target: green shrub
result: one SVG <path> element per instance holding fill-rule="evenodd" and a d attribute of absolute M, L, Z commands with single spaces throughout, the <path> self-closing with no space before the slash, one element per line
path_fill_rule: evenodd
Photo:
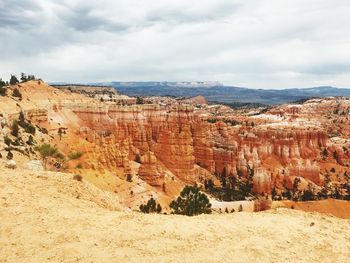
<path fill-rule="evenodd" d="M 14 85 L 18 83 L 19 83 L 19 82 L 16 76 L 15 75 L 11 75 L 10 81 L 10 85 Z"/>
<path fill-rule="evenodd" d="M 17 121 L 13 121 L 11 128 L 11 134 L 16 137 L 18 137 L 19 129 L 18 123 Z"/>
<path fill-rule="evenodd" d="M 0 87 L 0 96 L 6 96 L 7 90 L 6 88 L 2 87 Z"/>
<path fill-rule="evenodd" d="M 204 193 L 200 192 L 199 188 L 195 186 L 188 186 L 187 184 L 181 192 L 179 197 L 175 200 L 170 203 L 170 208 L 172 209 L 172 213 L 190 216 L 198 215 L 203 213 L 207 214 L 211 213 L 211 205 L 208 198 Z"/>
<path fill-rule="evenodd" d="M 46 169 L 47 163 L 48 158 L 51 157 L 61 159 L 64 157 L 58 150 L 57 148 L 49 144 L 43 144 L 43 145 L 35 147 L 35 150 L 39 152 L 43 161 L 44 165 L 45 170 Z"/>
<path fill-rule="evenodd" d="M 139 208 L 140 208 L 140 211 L 144 213 L 161 213 L 162 210 L 161 205 L 156 203 L 155 198 L 154 200 L 152 196 L 151 200 L 150 198 L 146 204 L 141 204 Z"/>
<path fill-rule="evenodd" d="M 32 135 L 29 135 L 28 139 L 26 143 L 29 145 L 34 145 L 34 139 Z"/>
<path fill-rule="evenodd" d="M 68 154 L 68 158 L 71 160 L 76 160 L 80 158 L 81 156 L 82 158 L 83 153 L 78 151 L 74 151 L 76 152 L 72 152 Z"/>
<path fill-rule="evenodd" d="M 136 104 L 144 104 L 144 101 L 142 97 L 137 97 L 136 102 Z"/>
<path fill-rule="evenodd" d="M 12 140 L 7 136 L 4 136 L 4 143 L 9 146 L 12 144 Z"/>
<path fill-rule="evenodd" d="M 36 128 L 30 123 L 29 122 L 25 128 L 25 130 L 26 132 L 34 135 L 36 131 Z"/>
<path fill-rule="evenodd" d="M 14 97 L 20 98 L 19 99 L 20 101 L 22 99 L 22 95 L 17 88 L 14 88 L 12 95 Z"/>

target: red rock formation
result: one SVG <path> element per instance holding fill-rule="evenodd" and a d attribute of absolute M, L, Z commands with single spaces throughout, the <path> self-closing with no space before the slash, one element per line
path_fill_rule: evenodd
<path fill-rule="evenodd" d="M 152 185 L 159 186 L 162 182 L 163 167 L 171 172 L 184 183 L 197 183 L 204 174 L 221 174 L 225 168 L 228 174 L 246 177 L 253 171 L 254 192 L 259 193 L 270 193 L 273 185 L 281 186 L 286 177 L 299 176 L 317 184 L 322 184 L 319 165 L 321 149 L 328 148 L 331 154 L 336 150 L 340 165 L 349 164 L 350 153 L 339 145 L 329 146 L 327 131 L 316 122 L 310 121 L 315 113 L 333 114 L 335 102 L 331 100 L 320 103 L 311 103 L 300 106 L 282 106 L 256 117 L 239 116 L 244 125 L 231 125 L 222 118 L 214 123 L 207 122 L 209 109 L 205 110 L 195 111 L 193 107 L 176 104 L 170 106 L 146 105 L 121 106 L 103 103 L 77 94 L 70 94 L 60 91 L 41 83 L 38 89 L 33 88 L 34 82 L 28 82 L 21 87 L 26 117 L 35 123 L 48 122 L 55 128 L 69 125 L 67 137 L 82 140 L 88 144 L 85 149 L 87 166 L 96 169 L 110 169 L 123 168 L 125 173 L 130 173 L 130 161 L 134 160 L 136 154 L 142 155 L 142 163 L 139 170 L 140 177 Z M 338 107 L 342 112 L 350 108 L 350 103 L 343 103 L 342 107 Z M 225 114 L 233 114 L 227 107 L 218 107 Z M 14 101 L 11 114 L 19 115 Z M 42 93 L 50 98 L 46 101 L 41 101 Z M 324 118 L 322 122 L 328 125 L 328 119 Z M 251 122 L 258 123 L 254 128 Z"/>
<path fill-rule="evenodd" d="M 253 183 L 253 192 L 255 193 L 264 195 L 265 194 L 271 194 L 271 188 L 272 186 L 271 181 L 271 177 L 263 167 L 259 167 L 254 170 Z"/>
<path fill-rule="evenodd" d="M 155 186 L 162 186 L 164 182 L 164 174 L 160 168 L 156 158 L 153 152 L 148 151 L 142 156 L 141 161 L 141 166 L 140 166 L 138 174 L 139 174 L 140 178 L 149 183 L 150 185 Z"/>

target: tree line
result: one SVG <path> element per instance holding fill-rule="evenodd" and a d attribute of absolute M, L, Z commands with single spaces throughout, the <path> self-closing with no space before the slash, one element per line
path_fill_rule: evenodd
<path fill-rule="evenodd" d="M 23 83 L 32 80 L 36 80 L 35 76 L 33 75 L 28 75 L 24 73 L 21 73 L 20 81 L 16 75 L 12 75 L 12 73 L 9 81 L 4 81 L 1 77 L 0 80 L 0 96 L 6 96 L 6 87 L 10 85 L 15 85 L 19 83 Z"/>

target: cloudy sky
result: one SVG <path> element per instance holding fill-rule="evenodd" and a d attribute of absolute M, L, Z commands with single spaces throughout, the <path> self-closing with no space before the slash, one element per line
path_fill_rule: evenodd
<path fill-rule="evenodd" d="M 121 80 L 138 81 L 142 80 L 169 81 L 216 80 L 227 84 L 255 88 L 279 88 L 330 85 L 341 87 L 350 87 L 350 0 L 175 0 L 0 0 L 0 76 L 7 78 L 12 73 L 24 72 L 34 74 L 48 81 L 85 82 Z"/>

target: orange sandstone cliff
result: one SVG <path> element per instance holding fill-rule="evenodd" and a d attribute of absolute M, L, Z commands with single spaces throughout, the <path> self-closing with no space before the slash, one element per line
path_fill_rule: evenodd
<path fill-rule="evenodd" d="M 274 189 L 293 189 L 294 178 L 301 178 L 304 185 L 312 184 L 316 187 L 324 185 L 324 176 L 334 165 L 339 174 L 348 170 L 350 154 L 347 150 L 349 133 L 347 128 L 348 118 L 337 126 L 330 122 L 335 119 L 333 105 L 338 105 L 337 112 L 346 113 L 350 110 L 349 100 L 331 100 L 309 101 L 307 104 L 277 107 L 263 113 L 239 112 L 224 107 L 200 106 L 186 102 L 167 105 L 150 104 L 136 105 L 119 105 L 111 101 L 107 102 L 63 89 L 54 88 L 41 81 L 30 81 L 9 88 L 8 94 L 16 87 L 22 94 L 22 101 L 10 96 L 0 97 L 0 111 L 3 122 L 9 125 L 22 111 L 27 119 L 39 127 L 48 131 L 48 135 L 38 132 L 36 136 L 37 143 L 48 142 L 55 144 L 66 155 L 73 151 L 79 151 L 85 153 L 80 161 L 66 162 L 64 169 L 82 173 L 88 179 L 99 186 L 126 196 L 125 202 L 132 207 L 151 194 L 159 195 L 166 201 L 176 195 L 184 184 L 201 184 L 207 179 L 214 179 L 223 174 L 240 178 L 252 177 L 253 191 L 260 195 L 271 194 Z M 9 129 L 4 124 L 0 134 L 5 135 L 9 133 Z M 333 133 L 342 132 L 341 136 L 328 136 Z M 232 119 L 238 122 L 232 125 Z M 326 157 L 324 151 L 330 152 Z"/>

